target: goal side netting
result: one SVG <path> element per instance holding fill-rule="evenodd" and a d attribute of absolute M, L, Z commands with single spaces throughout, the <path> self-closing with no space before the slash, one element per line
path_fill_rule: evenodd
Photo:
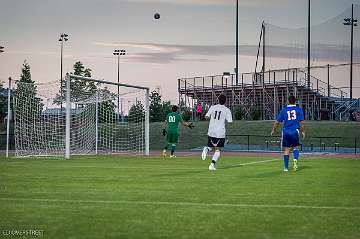
<path fill-rule="evenodd" d="M 103 154 L 116 154 L 149 155 L 149 90 L 145 87 L 114 83 L 96 79 L 67 74 L 62 87 L 59 82 L 49 82 L 40 84 L 16 82 L 13 92 L 13 98 L 15 146 L 15 156 L 45 156 L 62 155 L 68 158 L 72 155 Z"/>

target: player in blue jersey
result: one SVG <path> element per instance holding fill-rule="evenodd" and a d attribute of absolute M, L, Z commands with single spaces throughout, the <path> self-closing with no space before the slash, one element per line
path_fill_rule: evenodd
<path fill-rule="evenodd" d="M 281 123 L 283 123 L 282 136 L 282 146 L 284 150 L 283 161 L 284 159 L 284 171 L 286 172 L 288 171 L 289 157 L 290 152 L 293 151 L 293 157 L 294 155 L 293 164 L 293 169 L 296 171 L 298 167 L 299 149 L 297 148 L 300 144 L 300 132 L 304 140 L 305 136 L 304 115 L 302 109 L 295 104 L 296 100 L 295 96 L 291 95 L 288 100 L 290 104 L 283 108 L 279 114 L 273 126 L 271 134 L 272 136 Z"/>

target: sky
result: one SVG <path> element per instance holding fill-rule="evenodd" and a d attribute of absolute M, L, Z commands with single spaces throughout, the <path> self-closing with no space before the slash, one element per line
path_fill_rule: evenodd
<path fill-rule="evenodd" d="M 58 40 L 60 33 L 69 33 L 69 40 L 64 46 L 64 73 L 72 71 L 73 64 L 77 61 L 83 62 L 84 66 L 92 69 L 93 77 L 115 82 L 117 81 L 117 59 L 112 55 L 113 49 L 125 49 L 127 54 L 120 59 L 120 82 L 129 84 L 145 86 L 151 89 L 160 88 L 164 99 L 170 100 L 175 104 L 178 97 L 177 90 L 177 78 L 223 74 L 226 71 L 233 71 L 235 64 L 235 28 L 236 0 L 61 0 L 0 0 L 0 45 L 5 47 L 4 53 L 0 53 L 0 80 L 6 82 L 10 75 L 14 80 L 19 79 L 24 59 L 30 64 L 32 77 L 36 82 L 54 81 L 60 79 L 60 44 Z M 262 21 L 284 28 L 293 28 L 300 29 L 307 25 L 307 0 L 239 0 L 239 29 L 240 57 L 239 68 L 240 72 L 249 72 L 254 70 L 260 31 Z M 354 3 L 360 5 L 360 0 L 312 0 L 312 25 L 320 24 L 338 15 Z M 293 55 L 286 54 L 279 56 L 280 52 L 270 51 L 276 57 L 270 63 L 276 62 L 284 64 L 284 68 L 289 67 L 289 61 L 298 64 L 300 68 L 305 65 L 302 61 L 296 62 Z M 338 82 L 333 82 L 338 86 L 346 86 L 348 81 L 345 77 Z M 154 20 L 153 15 L 157 12 L 162 16 L 159 20 Z M 360 90 L 356 90 L 355 96 L 360 98 Z M 354 82 L 354 86 L 360 86 L 359 82 Z M 316 63 L 330 63 L 320 60 Z M 356 57 L 360 51 L 356 49 Z M 277 35 L 274 29 L 273 35 Z"/>

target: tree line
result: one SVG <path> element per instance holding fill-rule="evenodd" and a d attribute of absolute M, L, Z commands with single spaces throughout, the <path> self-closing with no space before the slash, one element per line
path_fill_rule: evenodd
<path fill-rule="evenodd" d="M 24 61 L 18 83 L 11 95 L 21 94 L 34 99 L 32 101 L 28 101 L 28 105 L 25 107 L 27 111 L 39 116 L 43 110 L 44 104 L 41 99 L 37 95 L 37 87 L 34 80 L 32 80 L 30 64 L 26 61 Z M 117 94 L 113 93 L 107 88 L 99 88 L 95 82 L 76 79 L 72 79 L 71 84 L 71 102 L 79 102 L 84 99 L 97 93 L 100 95 L 110 95 L 114 100 L 117 96 Z M 170 101 L 163 101 L 160 93 L 153 89 L 149 96 L 150 105 L 149 106 L 149 112 L 150 122 L 161 122 L 165 120 L 167 114 L 171 112 L 171 105 Z M 105 113 L 99 115 L 99 122 L 103 123 L 110 119 L 119 118 L 116 113 L 116 105 L 113 99 L 99 102 L 99 112 Z M 123 116 L 122 121 L 137 122 L 137 123 L 142 122 L 145 116 L 145 107 L 141 101 L 137 101 L 130 106 L 128 115 Z M 250 112 L 246 113 L 243 107 L 239 106 L 234 109 L 234 118 L 238 120 L 247 119 L 251 119 L 256 120 L 260 119 L 261 114 L 260 109 L 255 108 Z M 0 115 L 3 119 L 7 114 L 7 90 L 0 81 Z M 73 70 L 72 74 L 87 77 L 92 77 L 92 69 L 85 67 L 82 62 L 78 61 L 73 66 Z M 64 79 L 60 88 L 53 101 L 54 104 L 59 106 L 65 103 L 66 89 L 66 82 Z M 178 106 L 182 109 L 181 113 L 184 120 L 190 120 L 192 112 L 183 102 Z M 80 108 L 84 106 L 81 104 L 76 105 Z M 65 108 L 60 108 L 64 111 L 61 113 L 65 113 Z"/>
<path fill-rule="evenodd" d="M 25 106 L 27 112 L 40 117 L 41 112 L 44 110 L 44 104 L 41 98 L 37 96 L 37 86 L 31 75 L 31 68 L 28 62 L 25 60 L 22 66 L 20 77 L 17 81 L 16 86 L 12 91 L 12 95 L 15 96 L 25 95 L 33 99 L 30 104 Z M 114 93 L 111 93 L 109 89 L 105 87 L 100 89 L 95 82 L 77 79 L 72 79 L 71 84 L 71 102 L 80 102 L 87 97 L 94 95 L 98 91 L 99 95 L 111 95 L 114 100 L 118 96 Z M 155 90 L 150 93 L 149 100 L 150 101 L 149 110 L 150 122 L 160 122 L 165 120 L 167 114 L 171 112 L 171 105 L 170 101 L 163 101 L 161 95 Z M 145 107 L 141 101 L 137 101 L 132 104 L 129 110 L 128 115 L 124 116 L 125 121 L 134 122 L 141 122 L 145 116 Z M 116 118 L 116 105 L 112 99 L 107 101 L 101 101 L 99 104 L 99 112 L 105 112 L 99 115 L 99 122 L 105 122 L 110 118 Z M 3 119 L 7 114 L 7 90 L 1 82 L 0 85 L 0 112 Z M 84 66 L 82 62 L 78 61 L 73 66 L 73 70 L 72 74 L 87 77 L 92 77 L 92 70 Z M 64 80 L 58 92 L 53 100 L 54 104 L 59 106 L 65 103 L 66 93 L 66 81 Z M 76 105 L 80 108 L 84 106 L 81 104 Z M 61 113 L 65 113 L 65 108 L 60 108 L 64 111 Z M 183 117 L 188 118 L 185 112 Z"/>

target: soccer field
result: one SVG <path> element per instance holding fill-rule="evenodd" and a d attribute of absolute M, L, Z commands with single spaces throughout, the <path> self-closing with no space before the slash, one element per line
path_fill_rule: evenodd
<path fill-rule="evenodd" d="M 360 159 L 351 159 L 306 157 L 299 163 L 300 171 L 283 173 L 280 157 L 260 157 L 230 156 L 220 159 L 217 172 L 209 172 L 207 168 L 210 161 L 203 161 L 198 157 L 177 157 L 176 159 L 103 156 L 92 157 L 75 157 L 71 160 L 37 159 L 0 159 L 0 222 L 1 238 L 21 238 L 17 236 L 9 236 L 10 231 L 35 229 L 42 231 L 40 236 L 27 236 L 23 238 L 248 238 L 307 238 L 347 238 L 360 238 Z"/>

